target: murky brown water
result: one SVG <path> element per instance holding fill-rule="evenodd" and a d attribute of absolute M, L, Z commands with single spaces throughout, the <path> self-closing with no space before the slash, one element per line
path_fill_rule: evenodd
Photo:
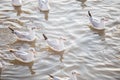
<path fill-rule="evenodd" d="M 75 70 L 79 72 L 80 72 L 81 76 L 78 76 L 78 80 L 120 80 L 120 1 L 118 0 L 63 0 L 50 0 L 50 3 L 51 9 L 48 15 L 48 20 L 47 22 L 44 18 L 44 14 L 38 10 L 37 5 L 37 0 L 23 0 L 22 13 L 21 12 L 19 7 L 15 11 L 11 4 L 11 0 L 0 0 L 0 51 L 0 61 L 5 65 L 3 71 L 2 69 L 1 78 L 3 80 L 48 80 L 48 74 L 52 74 L 57 76 L 60 77 L 64 77 L 69 75 L 71 70 Z M 26 26 L 37 26 L 41 28 L 41 30 L 37 30 L 36 33 L 38 38 L 35 44 L 36 44 L 35 48 L 37 52 L 36 58 L 34 63 L 26 64 L 22 63 L 18 61 L 14 60 L 13 56 L 7 51 L 10 48 L 14 48 L 18 49 L 22 47 L 26 49 L 31 46 L 32 46 L 32 43 L 20 42 L 13 44 L 12 44 L 16 39 L 14 35 L 9 31 L 8 26 L 10 26 L 16 29 L 21 30 L 27 30 Z M 52 51 L 48 51 L 45 49 L 46 45 L 44 40 L 42 36 L 42 33 L 46 34 L 48 37 L 53 38 L 58 38 L 62 36 L 66 38 L 65 46 L 67 47 L 66 51 L 63 53 L 57 53 Z M 94 16 L 98 18 L 105 17 L 109 20 L 106 23 L 105 32 L 100 32 L 92 30 L 88 27 L 89 23 L 89 21 L 87 15 L 87 11 L 90 10 L 93 15 Z M 20 12 L 22 14 L 17 14 L 16 11 Z M 33 23 L 30 21 L 31 19 Z M 19 16 L 16 15 L 21 15 Z"/>

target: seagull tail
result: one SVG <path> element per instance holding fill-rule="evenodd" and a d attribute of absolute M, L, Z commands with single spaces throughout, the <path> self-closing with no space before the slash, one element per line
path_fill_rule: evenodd
<path fill-rule="evenodd" d="M 88 15 L 91 17 L 93 16 L 91 15 L 90 11 L 88 11 Z"/>
<path fill-rule="evenodd" d="M 44 33 L 43 36 L 46 41 L 48 39 Z"/>
<path fill-rule="evenodd" d="M 8 27 L 12 32 L 13 34 L 14 32 L 14 30 L 12 28 Z"/>
<path fill-rule="evenodd" d="M 55 77 L 50 74 L 49 75 L 48 73 L 49 77 L 53 78 Z"/>

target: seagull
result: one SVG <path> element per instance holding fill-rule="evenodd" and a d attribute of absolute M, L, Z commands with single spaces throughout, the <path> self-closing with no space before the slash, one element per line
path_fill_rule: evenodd
<path fill-rule="evenodd" d="M 17 36 L 18 40 L 30 42 L 32 42 L 36 40 L 35 32 L 34 29 L 36 28 L 31 27 L 33 28 L 29 28 L 29 32 L 26 32 L 15 30 L 10 27 L 8 27 L 11 31 L 11 32 Z"/>
<path fill-rule="evenodd" d="M 22 6 L 22 0 L 12 0 L 12 5 L 15 6 Z"/>
<path fill-rule="evenodd" d="M 49 4 L 49 0 L 38 0 L 39 7 L 40 11 L 49 11 L 50 7 Z"/>
<path fill-rule="evenodd" d="M 65 50 L 64 43 L 64 41 L 65 39 L 61 37 L 58 39 L 48 39 L 44 33 L 43 36 L 48 45 L 48 47 L 54 51 L 59 52 L 61 52 Z"/>
<path fill-rule="evenodd" d="M 49 75 L 50 79 L 48 80 L 77 80 L 77 75 L 81 75 L 77 72 L 75 71 L 72 71 L 71 75 L 68 77 L 60 78 L 55 76 Z"/>
<path fill-rule="evenodd" d="M 36 52 L 34 48 L 29 48 L 29 50 L 28 51 L 24 51 L 21 49 L 22 50 L 11 49 L 9 50 L 15 58 L 17 60 L 24 63 L 30 63 L 34 61 L 35 59 L 35 54 Z"/>
<path fill-rule="evenodd" d="M 104 23 L 105 19 L 106 18 L 101 18 L 100 20 L 93 18 L 93 17 L 90 12 L 91 11 L 88 11 L 89 19 L 92 25 L 91 27 L 94 29 L 99 30 L 105 30 L 104 26 L 105 27 Z"/>

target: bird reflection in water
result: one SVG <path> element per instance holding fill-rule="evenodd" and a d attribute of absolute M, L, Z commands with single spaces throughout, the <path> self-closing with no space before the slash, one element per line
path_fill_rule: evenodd
<path fill-rule="evenodd" d="M 20 16 L 22 12 L 21 6 L 13 6 L 15 11 L 17 12 L 17 16 Z"/>
<path fill-rule="evenodd" d="M 49 11 L 40 11 L 43 12 L 44 16 L 44 19 L 47 20 L 48 20 L 48 17 Z"/>
<path fill-rule="evenodd" d="M 88 0 L 76 0 L 80 2 L 81 2 L 81 7 L 84 8 L 88 6 L 84 3 Z"/>
<path fill-rule="evenodd" d="M 56 55 L 60 56 L 59 60 L 61 61 L 59 62 L 63 62 L 63 58 L 64 60 L 63 55 L 65 52 L 65 51 L 58 52 L 51 49 L 52 48 L 47 47 L 46 49 L 49 53 L 50 51 L 50 55 Z"/>
<path fill-rule="evenodd" d="M 15 59 L 16 60 L 9 60 L 9 62 L 15 65 L 27 66 L 29 69 L 32 75 L 36 74 L 35 73 L 32 68 L 32 67 L 34 63 L 35 62 L 25 63 L 20 61 Z"/>
<path fill-rule="evenodd" d="M 102 41 L 106 40 L 105 39 L 105 30 L 98 30 L 93 28 L 92 25 L 88 25 L 90 29 L 95 33 L 93 34 L 98 34 L 101 38 Z"/>
<path fill-rule="evenodd" d="M 65 77 L 60 77 L 54 76 L 50 74 L 49 75 L 50 79 L 49 77 L 49 80 L 79 80 L 77 78 L 80 74 L 80 73 L 75 71 L 71 71 L 70 75 Z"/>
<path fill-rule="evenodd" d="M 60 57 L 59 60 L 61 62 L 63 62 L 64 57 L 63 59 L 63 54 L 65 54 L 65 51 L 58 52 L 53 50 L 48 46 L 46 47 L 41 49 L 41 51 L 48 51 L 49 53 L 49 55 L 47 56 L 54 55 L 58 55 Z"/>

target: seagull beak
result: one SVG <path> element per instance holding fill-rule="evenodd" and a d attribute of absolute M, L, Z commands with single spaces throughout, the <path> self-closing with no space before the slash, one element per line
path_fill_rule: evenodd
<path fill-rule="evenodd" d="M 37 54 L 37 52 L 33 50 L 31 51 L 33 54 Z"/>
<path fill-rule="evenodd" d="M 37 52 L 35 51 L 32 52 L 35 54 L 37 54 Z"/>
<path fill-rule="evenodd" d="M 59 38 L 63 40 L 66 41 L 66 38 L 62 37 Z"/>
<path fill-rule="evenodd" d="M 78 75 L 80 75 L 80 73 L 75 73 Z"/>
<path fill-rule="evenodd" d="M 109 20 L 105 18 L 104 21 L 108 21 Z"/>
<path fill-rule="evenodd" d="M 42 29 L 39 27 L 35 28 L 38 29 Z"/>

